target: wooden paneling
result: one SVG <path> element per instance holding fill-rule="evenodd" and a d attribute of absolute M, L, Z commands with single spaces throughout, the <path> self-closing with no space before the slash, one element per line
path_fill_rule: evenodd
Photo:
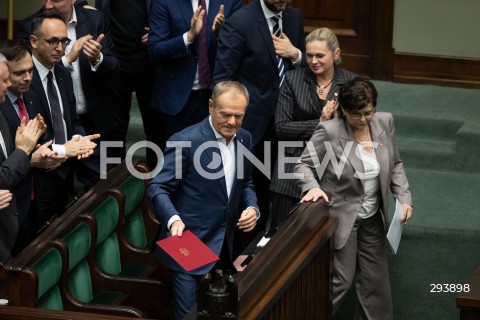
<path fill-rule="evenodd" d="M 395 54 L 394 59 L 394 80 L 395 82 L 432 84 L 453 87 L 475 88 L 480 89 L 480 59 L 464 59 L 452 57 L 433 56 L 429 55 Z"/>

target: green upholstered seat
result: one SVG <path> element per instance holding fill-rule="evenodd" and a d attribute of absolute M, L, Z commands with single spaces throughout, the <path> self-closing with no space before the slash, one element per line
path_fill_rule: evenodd
<path fill-rule="evenodd" d="M 94 295 L 91 278 L 90 270 L 87 259 L 92 240 L 90 230 L 87 224 L 81 221 L 64 239 L 68 247 L 69 254 L 68 277 L 68 290 L 79 300 L 88 303 L 111 304 L 120 304 L 125 295 L 121 293 L 112 291 L 101 291 Z"/>
<path fill-rule="evenodd" d="M 38 291 L 37 295 L 38 307 L 43 309 L 58 310 L 63 310 L 63 305 L 58 283 L 59 283 L 62 267 L 62 260 L 60 252 L 55 248 L 50 248 L 35 262 L 32 268 L 36 272 L 38 281 Z"/>
<path fill-rule="evenodd" d="M 97 234 L 96 256 L 96 260 L 101 269 L 111 274 L 118 275 L 121 271 L 120 249 L 116 232 L 119 216 L 119 207 L 115 198 L 110 195 L 105 198 L 95 209 L 92 213 L 96 220 Z"/>
<path fill-rule="evenodd" d="M 120 185 L 119 190 L 124 194 L 125 198 L 124 227 L 125 235 L 129 243 L 137 247 L 146 249 L 150 248 L 153 239 L 147 239 L 147 235 L 143 215 L 141 209 L 141 205 L 145 191 L 145 186 L 144 181 L 131 175 Z"/>
<path fill-rule="evenodd" d="M 148 277 L 157 267 L 157 265 L 149 265 L 132 261 L 122 265 L 120 246 L 116 232 L 119 215 L 119 208 L 117 200 L 113 196 L 109 195 L 98 205 L 92 213 L 92 216 L 96 218 L 97 236 L 96 254 L 95 257 L 98 264 L 103 271 L 115 275 L 139 277 Z"/>

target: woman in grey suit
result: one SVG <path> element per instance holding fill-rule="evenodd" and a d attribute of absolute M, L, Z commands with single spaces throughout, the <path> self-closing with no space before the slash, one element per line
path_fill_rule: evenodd
<path fill-rule="evenodd" d="M 306 59 L 308 67 L 287 72 L 278 99 L 275 117 L 275 129 L 279 144 L 279 154 L 270 186 L 272 193 L 272 224 L 277 225 L 286 218 L 292 207 L 299 202 L 301 193 L 294 180 L 285 175 L 292 174 L 295 161 L 301 154 L 305 146 L 305 142 L 309 140 L 319 122 L 330 119 L 336 110 L 336 96 L 339 86 L 346 81 L 355 78 L 355 74 L 337 66 L 341 61 L 339 43 L 334 33 L 329 28 L 321 28 L 313 31 L 306 37 Z"/>
<path fill-rule="evenodd" d="M 332 120 L 320 123 L 303 152 L 300 161 L 295 167 L 295 172 L 298 176 L 298 185 L 304 195 L 301 202 L 316 201 L 322 197 L 330 206 L 330 215 L 337 218 L 339 223 L 334 236 L 333 293 L 333 312 L 337 311 L 355 278 L 359 306 L 357 310 L 361 319 L 393 320 L 393 312 L 385 246 L 385 238 L 388 222 L 388 200 L 390 191 L 403 207 L 403 220 L 405 224 L 412 215 L 412 202 L 407 180 L 397 147 L 393 119 L 390 113 L 375 113 L 377 92 L 372 82 L 362 78 L 356 78 L 342 85 L 339 91 L 340 116 Z"/>

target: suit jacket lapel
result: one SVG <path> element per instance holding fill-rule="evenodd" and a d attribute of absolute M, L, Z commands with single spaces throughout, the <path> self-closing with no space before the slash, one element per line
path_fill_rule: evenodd
<path fill-rule="evenodd" d="M 10 130 L 9 125 L 3 114 L 0 113 L 0 128 L 2 136 L 4 141 L 7 154 L 4 155 L 6 160 L 6 158 L 14 151 L 13 139 L 10 133 Z M 2 154 L 4 153 L 2 149 Z"/>
<path fill-rule="evenodd" d="M 4 103 L 2 104 L 1 111 L 3 115 L 9 124 L 13 124 L 10 127 L 10 133 L 13 134 L 18 126 L 20 125 L 20 119 L 12 103 L 8 97 L 6 97 Z M 30 114 L 29 115 L 31 118 Z"/>
<path fill-rule="evenodd" d="M 203 136 L 203 143 L 216 142 L 216 138 L 207 118 L 203 122 L 202 132 Z M 213 162 L 213 152 L 217 152 L 221 160 L 220 150 L 213 148 L 207 148 L 204 152 L 207 157 L 208 163 L 201 163 L 202 166 L 207 167 L 209 163 Z M 226 187 L 225 176 L 225 175 L 217 179 L 224 194 L 226 199 L 228 199 L 228 195 Z M 223 172 L 223 164 L 221 161 L 221 169 Z"/>
<path fill-rule="evenodd" d="M 389 189 L 387 185 L 389 174 L 388 155 L 388 151 L 386 147 L 387 139 L 386 135 L 384 130 L 375 116 L 374 116 L 370 124 L 372 139 L 376 145 L 375 151 L 377 160 L 378 164 L 379 162 L 380 172 L 379 177 L 382 193 Z"/>
<path fill-rule="evenodd" d="M 67 140 L 70 135 L 70 125 L 68 120 L 67 122 L 67 119 L 71 119 L 70 114 L 70 107 L 69 100 L 67 94 L 68 90 L 66 86 L 65 80 L 63 78 L 56 65 L 54 69 L 54 70 L 56 82 L 59 90 L 60 92 L 60 96 L 62 100 L 63 112 L 63 118 L 65 122 L 66 126 L 66 130 Z"/>
<path fill-rule="evenodd" d="M 277 63 L 275 51 L 272 38 L 272 35 L 269 29 L 268 23 L 263 12 L 261 5 L 259 1 L 256 1 L 254 5 L 256 5 L 257 22 L 258 30 L 262 37 L 269 52 L 273 65 L 277 68 Z"/>
<path fill-rule="evenodd" d="M 184 19 L 187 30 L 190 30 L 191 20 L 193 16 L 193 11 L 192 4 L 190 0 L 178 0 L 177 2 L 179 9 L 181 12 Z"/>
<path fill-rule="evenodd" d="M 353 130 L 344 118 L 342 122 L 342 127 L 340 133 L 340 140 L 342 147 L 342 152 L 344 152 L 350 148 L 347 157 L 348 160 L 357 174 L 359 172 L 364 173 L 364 168 L 363 163 L 358 154 L 356 154 L 357 144 L 356 144 Z M 364 184 L 363 179 L 359 179 L 363 186 Z M 349 147 L 348 144 L 352 144 Z"/>
<path fill-rule="evenodd" d="M 53 128 L 52 123 L 51 114 L 48 102 L 44 88 L 37 69 L 34 67 L 33 77 L 31 85 L 32 90 L 33 89 L 37 96 L 40 101 L 40 108 L 43 110 L 44 120 L 46 123 L 48 128 Z"/>

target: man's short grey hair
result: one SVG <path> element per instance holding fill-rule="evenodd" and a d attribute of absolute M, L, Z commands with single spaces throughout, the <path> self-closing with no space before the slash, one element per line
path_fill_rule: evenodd
<path fill-rule="evenodd" d="M 249 95 L 248 91 L 244 85 L 237 81 L 232 81 L 228 80 L 226 81 L 222 81 L 215 85 L 212 92 L 212 100 L 215 106 L 219 96 L 231 89 L 235 89 L 242 93 L 246 98 L 247 102 L 247 106 L 249 102 Z"/>
<path fill-rule="evenodd" d="M 7 61 L 6 57 L 1 53 L 0 54 L 0 62 L 2 62 L 6 63 Z"/>

